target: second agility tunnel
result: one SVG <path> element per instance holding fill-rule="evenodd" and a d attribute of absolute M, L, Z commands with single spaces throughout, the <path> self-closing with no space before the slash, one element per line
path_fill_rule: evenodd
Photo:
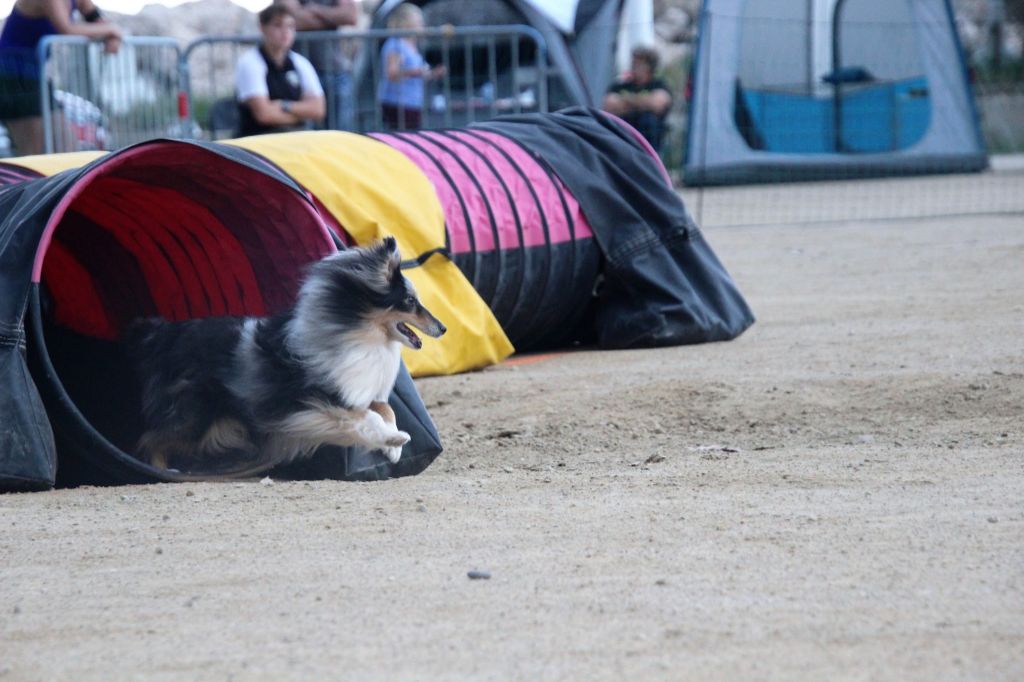
<path fill-rule="evenodd" d="M 380 176 L 372 185 L 362 178 L 397 149 L 429 179 L 443 213 L 432 237 L 420 240 L 413 254 L 426 262 L 451 259 L 486 303 L 517 350 L 557 347 L 574 341 L 591 342 L 605 348 L 657 346 L 727 340 L 741 334 L 754 320 L 751 310 L 675 191 L 657 155 L 636 131 L 620 120 L 592 108 L 574 108 L 555 113 L 506 116 L 460 129 L 371 133 L 370 138 L 384 145 L 367 145 L 366 137 L 342 133 L 308 133 L 251 137 L 232 142 L 273 161 L 320 198 L 345 230 L 367 231 L 358 214 L 359 203 L 381 201 L 400 208 L 412 201 L 403 185 Z M 400 236 L 414 229 L 397 223 Z"/>

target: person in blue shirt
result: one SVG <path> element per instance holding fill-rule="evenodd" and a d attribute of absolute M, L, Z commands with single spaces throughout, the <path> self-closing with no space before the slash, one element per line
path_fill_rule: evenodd
<path fill-rule="evenodd" d="M 386 128 L 403 130 L 419 128 L 421 124 L 425 81 L 442 77 L 445 73 L 445 66 L 430 67 L 419 52 L 415 35 L 388 38 L 381 48 L 381 78 L 378 88 L 378 98 L 381 104 L 382 119 Z M 424 22 L 421 8 L 410 3 L 403 3 L 394 10 L 388 20 L 388 28 L 395 30 L 415 30 L 423 28 Z"/>
<path fill-rule="evenodd" d="M 40 87 L 41 76 L 35 49 L 44 37 L 55 34 L 76 35 L 103 42 L 106 53 L 117 53 L 122 41 L 122 29 L 106 21 L 92 0 L 17 0 L 0 33 L 0 118 L 6 126 L 18 155 L 39 154 L 44 151 L 44 136 Z M 83 19 L 84 23 L 74 21 L 75 12 Z"/>

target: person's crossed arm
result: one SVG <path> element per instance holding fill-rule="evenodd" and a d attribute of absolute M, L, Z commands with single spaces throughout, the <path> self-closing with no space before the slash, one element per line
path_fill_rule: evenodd
<path fill-rule="evenodd" d="M 319 121 L 324 118 L 326 111 L 324 96 L 304 93 L 302 99 L 294 101 L 284 100 L 270 100 L 267 95 L 254 95 L 242 101 L 252 110 L 254 119 L 260 124 L 266 126 L 296 126 L 307 120 L 314 121 Z"/>
<path fill-rule="evenodd" d="M 275 99 L 270 99 L 265 70 L 256 68 L 251 63 L 239 63 L 236 73 L 236 89 L 239 102 L 248 107 L 257 123 L 264 126 L 294 126 L 306 121 L 319 121 L 324 118 L 326 111 L 324 92 L 315 71 L 307 62 L 300 62 L 295 64 L 301 82 L 301 98 L 295 101 Z"/>
<path fill-rule="evenodd" d="M 664 115 L 671 106 L 672 100 L 670 93 L 663 88 L 659 87 L 649 90 L 640 92 L 618 91 L 611 91 L 605 96 L 602 108 L 611 113 L 620 116 L 641 112 L 651 112 L 659 116 Z"/>
<path fill-rule="evenodd" d="M 353 0 L 335 0 L 334 5 L 309 4 L 303 5 L 297 0 L 274 0 L 279 4 L 287 6 L 292 13 L 296 20 L 296 30 L 304 31 L 333 30 L 341 26 L 355 26 L 358 19 L 358 8 Z"/>

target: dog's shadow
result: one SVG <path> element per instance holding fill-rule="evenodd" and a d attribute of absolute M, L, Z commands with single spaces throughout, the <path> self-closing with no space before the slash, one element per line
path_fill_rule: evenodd
<path fill-rule="evenodd" d="M 120 342 L 83 335 L 48 321 L 44 327 L 48 356 L 64 390 L 85 421 L 111 444 L 125 454 L 137 458 L 136 447 L 144 426 L 141 410 L 141 387 L 124 346 Z M 251 468 L 255 464 L 248 453 L 239 452 L 234 454 L 224 454 L 215 462 L 174 461 L 167 463 L 170 467 L 184 473 L 213 476 L 228 475 L 235 471 Z"/>
<path fill-rule="evenodd" d="M 141 393 L 137 379 L 121 343 L 80 334 L 48 321 L 44 327 L 47 354 L 54 368 L 56 376 L 74 405 L 90 425 L 121 451 L 131 455 L 142 432 L 143 424 L 140 407 Z"/>

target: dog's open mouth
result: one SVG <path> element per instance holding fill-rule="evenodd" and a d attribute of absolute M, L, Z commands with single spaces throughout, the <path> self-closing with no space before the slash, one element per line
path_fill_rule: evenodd
<path fill-rule="evenodd" d="M 403 322 L 398 322 L 395 327 L 398 332 L 406 339 L 407 343 L 411 348 L 418 349 L 422 348 L 422 341 L 412 329 L 412 328 Z"/>

